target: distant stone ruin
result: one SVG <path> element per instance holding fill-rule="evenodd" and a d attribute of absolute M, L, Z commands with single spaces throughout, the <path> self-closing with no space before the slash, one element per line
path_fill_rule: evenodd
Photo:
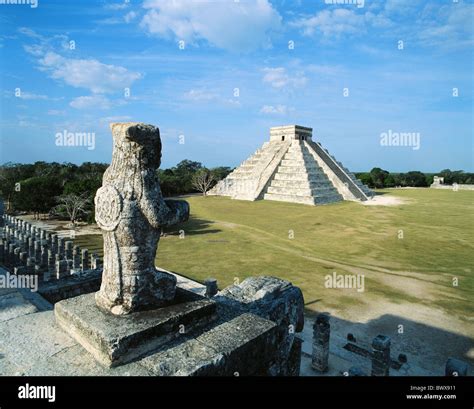
<path fill-rule="evenodd" d="M 322 147 L 321 144 L 312 140 L 312 128 L 295 125 L 275 127 L 270 129 L 270 141 L 266 142 L 254 154 L 207 193 L 211 195 L 220 195 L 242 200 L 272 200 L 313 205 L 327 204 L 344 200 L 359 201 L 366 201 L 372 198 L 374 193 Z"/>
<path fill-rule="evenodd" d="M 433 181 L 433 182 L 430 186 L 430 188 L 441 189 L 447 189 L 456 191 L 461 190 L 474 190 L 474 185 L 472 184 L 463 184 L 453 183 L 452 185 L 446 184 L 444 184 L 444 177 L 434 176 Z"/>

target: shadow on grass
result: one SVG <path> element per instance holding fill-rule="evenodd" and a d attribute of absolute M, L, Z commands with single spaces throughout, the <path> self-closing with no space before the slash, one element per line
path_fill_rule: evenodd
<path fill-rule="evenodd" d="M 305 303 L 304 305 L 307 306 L 320 302 L 323 299 L 316 299 Z"/>
<path fill-rule="evenodd" d="M 186 222 L 164 228 L 163 229 L 164 233 L 169 236 L 179 236 L 181 229 L 187 235 L 192 235 L 209 234 L 218 233 L 222 231 L 219 229 L 209 229 L 213 222 L 208 220 L 192 217 Z"/>

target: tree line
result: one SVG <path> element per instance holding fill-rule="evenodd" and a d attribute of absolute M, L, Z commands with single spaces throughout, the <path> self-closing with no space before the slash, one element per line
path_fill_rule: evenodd
<path fill-rule="evenodd" d="M 94 222 L 94 207 L 93 200 L 96 191 L 102 184 L 102 176 L 108 165 L 103 163 L 95 163 L 87 162 L 82 164 L 37 162 L 33 164 L 6 163 L 0 167 L 0 197 L 5 203 L 7 211 L 29 212 L 38 215 L 43 214 L 68 220 L 73 224 L 79 221 Z M 216 167 L 209 170 L 199 162 L 184 160 L 172 168 L 157 170 L 163 195 L 167 197 L 199 192 L 205 195 L 208 190 L 232 171 L 231 167 Z M 380 168 L 373 168 L 370 172 L 356 173 L 356 176 L 371 188 L 404 187 L 428 187 L 433 181 L 433 175 L 443 176 L 446 184 L 474 184 L 474 174 L 446 169 L 436 174 L 427 174 L 417 171 L 402 173 L 391 173 Z"/>
<path fill-rule="evenodd" d="M 57 163 L 37 162 L 32 164 L 6 163 L 0 167 L 0 197 L 5 203 L 6 211 L 10 212 L 14 211 L 34 213 L 38 218 L 40 214 L 47 214 L 52 217 L 68 220 L 73 224 L 79 221 L 94 222 L 94 208 L 93 199 L 97 190 L 102 184 L 102 177 L 109 164 L 87 162 L 80 165 L 69 163 Z M 219 180 L 225 177 L 232 169 L 228 167 L 218 167 L 210 169 L 205 168 L 201 163 L 188 160 L 183 160 L 174 167 L 157 171 L 163 195 L 168 197 L 197 192 L 205 193 Z"/>
<path fill-rule="evenodd" d="M 418 171 L 411 171 L 404 173 L 392 173 L 377 167 L 368 172 L 355 173 L 356 177 L 360 179 L 365 184 L 371 188 L 413 187 L 429 187 L 433 182 L 434 176 L 444 177 L 444 184 L 448 184 L 450 185 L 454 183 L 461 184 L 474 184 L 474 173 L 468 173 L 461 170 L 453 171 L 446 169 L 436 173 L 425 173 Z"/>

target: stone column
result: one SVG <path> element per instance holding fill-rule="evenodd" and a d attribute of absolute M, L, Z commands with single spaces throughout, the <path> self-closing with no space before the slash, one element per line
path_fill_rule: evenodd
<path fill-rule="evenodd" d="M 209 298 L 213 297 L 218 291 L 217 279 L 211 278 L 207 279 L 206 279 L 204 283 L 206 287 L 206 289 L 205 296 Z"/>
<path fill-rule="evenodd" d="M 65 253 L 65 243 L 63 238 L 59 237 L 58 240 L 58 249 L 57 253 L 61 256 L 64 257 Z"/>
<path fill-rule="evenodd" d="M 28 240 L 28 249 L 29 257 L 34 257 L 35 253 L 35 247 L 34 249 L 35 243 L 35 239 L 33 237 L 29 237 Z"/>
<path fill-rule="evenodd" d="M 41 260 L 41 245 L 40 241 L 36 240 L 34 244 L 34 256 L 37 263 L 39 263 Z"/>
<path fill-rule="evenodd" d="M 0 243 L 0 263 L 4 263 L 5 253 L 5 245 L 3 241 L 3 239 Z"/>
<path fill-rule="evenodd" d="M 390 349 L 391 341 L 390 337 L 382 335 L 378 335 L 373 339 L 372 344 L 373 351 L 372 356 L 372 363 L 371 376 L 389 376 L 389 370 L 391 361 L 390 354 Z"/>
<path fill-rule="evenodd" d="M 14 243 L 10 243 L 9 245 L 8 258 L 8 264 L 9 266 L 13 266 L 14 262 L 14 253 L 15 245 Z"/>
<path fill-rule="evenodd" d="M 47 244 L 43 244 L 41 247 L 41 264 L 42 268 L 47 269 L 48 263 L 48 249 Z"/>
<path fill-rule="evenodd" d="M 51 249 L 53 253 L 54 254 L 58 253 L 58 238 L 57 234 L 52 234 L 51 237 L 52 244 L 51 245 Z"/>
<path fill-rule="evenodd" d="M 89 260 L 89 256 L 88 249 L 82 249 L 81 254 L 81 261 L 82 271 L 84 272 L 90 269 Z"/>
<path fill-rule="evenodd" d="M 67 270 L 68 274 L 73 274 L 74 270 L 73 272 L 73 260 L 71 259 L 66 260 L 67 262 Z"/>
<path fill-rule="evenodd" d="M 92 269 L 95 270 L 99 269 L 101 266 L 101 262 L 100 258 L 97 253 L 93 253 L 92 257 L 91 258 Z"/>
<path fill-rule="evenodd" d="M 60 261 L 56 261 L 56 278 L 59 279 L 63 278 L 69 275 L 67 270 L 68 268 L 68 264 L 67 260 L 58 260 Z"/>
<path fill-rule="evenodd" d="M 80 271 L 81 267 L 81 251 L 80 247 L 76 245 L 73 249 L 73 268 L 76 273 L 77 273 Z"/>
<path fill-rule="evenodd" d="M 47 269 L 50 273 L 54 273 L 55 271 L 55 262 L 56 264 L 55 256 L 52 251 L 53 250 L 48 250 L 48 257 L 47 264 L 48 268 Z"/>
<path fill-rule="evenodd" d="M 19 266 L 21 263 L 20 257 L 21 249 L 20 247 L 15 247 L 14 252 L 14 259 L 13 266 Z"/>
<path fill-rule="evenodd" d="M 73 258 L 73 248 L 74 244 L 73 241 L 66 241 L 65 244 L 65 259 L 68 260 L 72 260 Z"/>
<path fill-rule="evenodd" d="M 313 325 L 313 337 L 312 360 L 312 368 L 320 372 L 324 372 L 328 371 L 329 346 L 330 334 L 330 329 L 329 316 L 325 314 L 319 314 L 316 319 Z"/>
<path fill-rule="evenodd" d="M 26 270 L 28 275 L 33 275 L 35 272 L 35 259 L 32 257 L 28 257 L 27 259 Z"/>

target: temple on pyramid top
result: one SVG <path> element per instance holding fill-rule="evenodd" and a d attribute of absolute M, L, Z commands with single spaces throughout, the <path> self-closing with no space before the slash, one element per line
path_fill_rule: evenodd
<path fill-rule="evenodd" d="M 297 125 L 288 125 L 286 126 L 282 126 L 274 127 L 270 128 L 270 141 L 307 140 L 312 141 L 312 128 L 305 127 Z"/>
<path fill-rule="evenodd" d="M 252 155 L 224 179 L 218 182 L 215 187 L 207 193 L 211 195 L 220 195 L 242 200 L 271 200 L 314 205 L 327 204 L 344 200 L 365 201 L 373 197 L 374 193 L 339 162 L 319 143 L 312 140 L 312 128 L 296 125 L 287 125 L 270 128 L 270 140 L 266 142 Z"/>

